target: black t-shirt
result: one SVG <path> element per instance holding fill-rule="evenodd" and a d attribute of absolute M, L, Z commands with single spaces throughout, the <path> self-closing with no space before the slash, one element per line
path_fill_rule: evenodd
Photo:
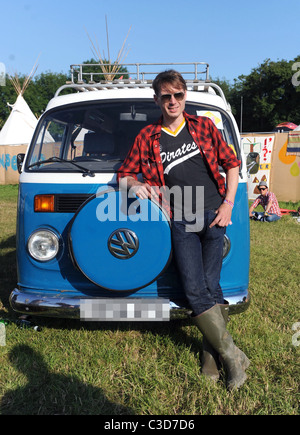
<path fill-rule="evenodd" d="M 211 172 L 200 150 L 188 130 L 185 120 L 174 132 L 162 126 L 160 142 L 160 150 L 162 162 L 164 169 L 164 176 L 166 184 L 170 189 L 178 185 L 182 193 L 182 201 L 177 198 L 176 202 L 171 194 L 171 205 L 173 209 L 184 206 L 185 207 L 194 213 L 199 210 L 199 195 L 204 193 L 204 210 L 215 210 L 222 204 L 222 198 L 218 190 L 217 184 L 213 177 Z M 202 186 L 204 189 L 195 188 Z M 175 193 L 177 188 L 174 188 Z"/>

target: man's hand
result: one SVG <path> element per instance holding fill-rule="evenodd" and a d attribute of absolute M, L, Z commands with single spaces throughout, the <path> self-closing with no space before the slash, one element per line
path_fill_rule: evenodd
<path fill-rule="evenodd" d="M 153 197 L 155 198 L 154 191 L 152 187 L 149 184 L 141 182 L 132 177 L 128 176 L 128 177 L 121 178 L 119 184 L 121 189 L 129 191 L 134 194 L 141 199 L 145 199 Z"/>
<path fill-rule="evenodd" d="M 226 199 L 216 211 L 217 216 L 216 217 L 209 227 L 211 228 L 216 225 L 222 227 L 226 227 L 232 224 L 231 220 L 232 210 L 233 205 L 235 196 L 237 190 L 239 179 L 239 167 L 235 167 L 228 170 L 226 176 L 226 182 L 227 186 L 226 191 Z"/>
<path fill-rule="evenodd" d="M 216 217 L 212 223 L 210 224 L 209 228 L 211 228 L 216 225 L 221 226 L 219 227 L 224 227 L 232 224 L 231 220 L 232 208 L 229 204 L 223 203 L 216 211 Z"/>
<path fill-rule="evenodd" d="M 130 187 L 130 191 L 136 194 L 136 196 L 140 198 L 141 199 L 145 199 L 150 198 L 152 193 L 151 188 L 151 187 L 149 184 L 140 182 L 136 182 L 136 184 L 135 184 Z"/>

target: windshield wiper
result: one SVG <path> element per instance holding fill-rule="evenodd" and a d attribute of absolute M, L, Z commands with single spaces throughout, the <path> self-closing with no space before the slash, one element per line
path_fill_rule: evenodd
<path fill-rule="evenodd" d="M 32 164 L 27 167 L 27 169 L 44 164 L 55 162 L 69 163 L 81 170 L 83 171 L 83 176 L 89 176 L 94 177 L 95 175 L 96 174 L 92 171 L 70 160 L 60 159 L 62 158 L 56 157 L 52 157 L 50 158 L 45 160 L 41 160 Z"/>

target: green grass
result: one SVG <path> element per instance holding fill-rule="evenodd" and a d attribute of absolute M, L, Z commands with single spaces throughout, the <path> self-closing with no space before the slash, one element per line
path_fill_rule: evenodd
<path fill-rule="evenodd" d="M 0 346 L 0 414 L 39 414 L 170 415 L 287 414 L 296 416 L 299 412 L 299 347 L 293 343 L 293 325 L 299 321 L 299 302 L 300 226 L 292 216 L 284 216 L 280 221 L 270 224 L 251 221 L 251 254 L 250 287 L 252 303 L 246 312 L 237 316 L 232 316 L 228 327 L 236 342 L 245 352 L 251 361 L 246 384 L 239 391 L 227 392 L 222 378 L 217 384 L 212 384 L 201 376 L 199 358 L 201 347 L 201 334 L 186 320 L 160 324 L 83 324 L 78 321 L 36 318 L 32 320 L 42 326 L 42 331 L 38 332 L 28 329 L 20 329 L 13 322 L 6 326 L 6 346 Z M 17 315 L 11 311 L 8 301 L 9 294 L 16 284 L 15 243 L 15 233 L 17 186 L 0 186 L 0 318 L 16 319 Z M 280 203 L 282 208 L 294 208 L 300 205 Z"/>

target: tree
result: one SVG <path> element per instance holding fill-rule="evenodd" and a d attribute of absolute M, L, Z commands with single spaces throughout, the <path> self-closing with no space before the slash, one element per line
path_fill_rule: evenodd
<path fill-rule="evenodd" d="M 28 104 L 33 112 L 36 116 L 40 116 L 45 109 L 49 101 L 54 97 L 55 93 L 60 86 L 65 85 L 68 80 L 70 80 L 70 76 L 62 73 L 58 73 L 46 72 L 47 73 L 42 73 L 36 77 L 32 83 L 29 86 L 26 93 L 25 98 Z"/>
<path fill-rule="evenodd" d="M 295 87 L 292 82 L 292 78 L 294 73 L 292 67 L 294 63 L 300 61 L 300 55 L 293 60 L 290 61 L 282 60 L 274 62 L 269 59 L 265 60 L 260 66 L 252 70 L 248 76 L 242 75 L 235 79 L 234 84 L 229 95 L 229 101 L 234 109 L 235 115 L 239 123 L 241 111 L 241 99 L 243 96 L 243 131 L 247 131 L 251 132 L 272 131 L 279 122 L 290 121 L 300 125 L 300 86 Z"/>
<path fill-rule="evenodd" d="M 229 81 L 224 78 L 222 78 L 222 79 L 218 77 L 212 80 L 212 81 L 221 87 L 222 90 L 227 100 L 229 99 L 232 91 L 232 86 Z"/>

